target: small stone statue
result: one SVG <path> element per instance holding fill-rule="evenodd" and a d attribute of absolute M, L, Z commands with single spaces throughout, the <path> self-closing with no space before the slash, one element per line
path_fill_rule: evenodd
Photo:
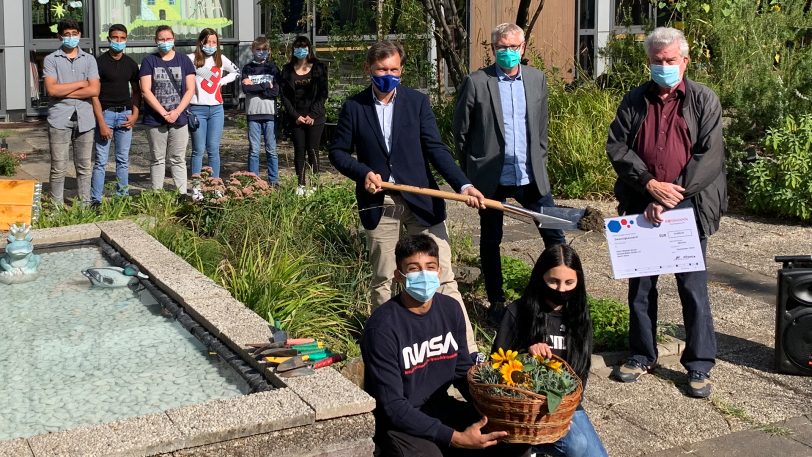
<path fill-rule="evenodd" d="M 32 238 L 30 234 L 31 226 L 24 223 L 20 225 L 15 224 L 11 225 L 9 234 L 7 238 L 8 243 L 5 248 L 5 254 L 0 259 L 0 283 L 9 284 L 26 282 L 31 281 L 36 278 L 41 257 L 38 255 L 33 254 L 33 248 Z"/>

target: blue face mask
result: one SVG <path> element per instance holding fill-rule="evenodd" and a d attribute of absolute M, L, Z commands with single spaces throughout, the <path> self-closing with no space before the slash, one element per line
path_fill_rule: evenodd
<path fill-rule="evenodd" d="M 167 41 L 165 42 L 161 42 L 157 43 L 157 47 L 160 51 L 165 53 L 168 52 L 174 48 L 174 41 Z"/>
<path fill-rule="evenodd" d="M 68 49 L 73 49 L 77 47 L 79 45 L 80 39 L 81 38 L 77 37 L 67 36 L 62 38 L 62 46 Z"/>
<path fill-rule="evenodd" d="M 658 65 L 652 64 L 650 66 L 651 76 L 652 80 L 660 86 L 666 88 L 673 88 L 680 82 L 679 65 Z"/>
<path fill-rule="evenodd" d="M 421 271 L 411 272 L 404 275 L 406 279 L 405 286 L 405 291 L 413 298 L 419 302 L 423 303 L 430 300 L 440 286 L 439 275 L 437 271 L 431 271 L 423 270 Z"/>
<path fill-rule="evenodd" d="M 121 42 L 111 41 L 109 46 L 111 50 L 118 53 L 118 52 L 122 52 L 126 47 L 126 40 L 125 42 Z"/>
<path fill-rule="evenodd" d="M 398 76 L 389 74 L 385 75 L 377 76 L 372 76 L 371 78 L 374 85 L 379 91 L 383 93 L 387 93 L 392 92 L 399 84 L 402 79 Z"/>
<path fill-rule="evenodd" d="M 510 49 L 501 49 L 496 51 L 496 63 L 502 68 L 507 69 L 511 69 L 515 67 L 520 63 L 521 59 L 521 52 L 518 50 L 515 51 Z"/>
<path fill-rule="evenodd" d="M 297 58 L 298 59 L 303 59 L 307 57 L 309 53 L 309 51 L 307 47 L 295 47 L 293 51 L 293 56 Z"/>
<path fill-rule="evenodd" d="M 253 56 L 254 56 L 254 60 L 258 62 L 263 62 L 267 59 L 269 55 L 269 51 L 254 51 Z"/>
<path fill-rule="evenodd" d="M 201 49 L 204 54 L 208 56 L 214 55 L 217 50 L 217 47 L 202 46 Z"/>

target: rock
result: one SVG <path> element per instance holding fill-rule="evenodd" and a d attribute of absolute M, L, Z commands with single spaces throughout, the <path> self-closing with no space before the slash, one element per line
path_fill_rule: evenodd
<path fill-rule="evenodd" d="M 363 390 L 364 382 L 364 365 L 361 357 L 357 357 L 348 361 L 344 367 L 340 371 L 341 374 Z"/>
<path fill-rule="evenodd" d="M 456 265 L 454 268 L 456 282 L 471 285 L 477 281 L 481 274 L 481 270 L 476 267 L 465 265 Z"/>

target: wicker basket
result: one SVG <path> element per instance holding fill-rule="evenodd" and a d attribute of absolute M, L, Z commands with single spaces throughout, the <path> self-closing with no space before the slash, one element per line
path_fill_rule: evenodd
<path fill-rule="evenodd" d="M 548 413 L 546 396 L 518 387 L 478 383 L 474 380 L 476 372 L 487 364 L 475 365 L 468 370 L 467 377 L 473 402 L 477 410 L 488 418 L 488 422 L 484 428 L 483 432 L 502 431 L 508 432 L 508 436 L 500 440 L 512 443 L 539 444 L 556 442 L 568 433 L 573 414 L 580 402 L 583 389 L 581 382 L 569 364 L 557 356 L 552 357 L 562 363 L 564 368 L 576 379 L 577 389 L 564 397 L 554 413 Z M 516 398 L 494 395 L 489 391 L 492 386 L 522 394 L 523 398 Z"/>

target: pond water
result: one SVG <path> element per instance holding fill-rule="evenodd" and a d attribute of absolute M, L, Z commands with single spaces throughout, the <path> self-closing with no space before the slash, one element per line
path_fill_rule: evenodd
<path fill-rule="evenodd" d="M 162 314 L 162 307 L 147 290 L 93 287 L 80 271 L 88 267 L 110 266 L 97 245 L 41 252 L 40 276 L 33 282 L 9 285 L 0 284 L 0 440 L 29 436 L 157 412 L 185 405 L 246 394 L 251 390 L 245 380 L 218 356 L 210 353 L 205 346 L 173 319 Z"/>

